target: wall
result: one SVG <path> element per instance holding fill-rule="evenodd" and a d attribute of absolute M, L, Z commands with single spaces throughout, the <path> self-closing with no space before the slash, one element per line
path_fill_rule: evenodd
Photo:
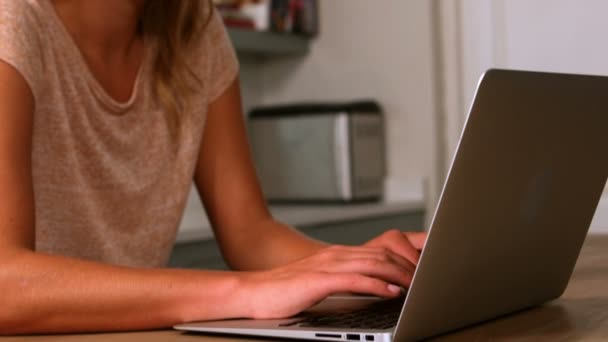
<path fill-rule="evenodd" d="M 408 1 L 396 0 L 384 0 L 380 2 L 364 0 L 333 0 L 320 2 L 321 26 L 322 33 L 312 46 L 311 53 L 303 58 L 271 61 L 265 64 L 263 76 L 264 103 L 277 103 L 289 101 L 328 100 L 348 100 L 360 98 L 377 98 L 384 107 L 387 118 L 389 196 L 394 197 L 406 197 L 420 193 L 420 182 L 424 179 L 429 179 L 429 187 L 436 186 L 428 176 L 433 174 L 435 141 L 434 136 L 434 105 L 431 6 L 427 0 Z"/>
<path fill-rule="evenodd" d="M 608 11 L 608 2 L 601 0 L 588 0 L 584 2 L 573 0 L 435 0 L 439 7 L 442 38 L 441 46 L 446 53 L 441 65 L 444 72 L 442 81 L 445 95 L 442 99 L 445 126 L 444 135 L 449 152 L 454 149 L 478 79 L 482 72 L 490 67 L 495 67 L 547 71 L 608 75 L 608 45 L 604 44 L 608 26 L 605 16 Z M 608 194 L 604 196 L 592 225 L 592 231 L 608 231 Z M 443 158 L 450 159 L 452 154 L 448 152 Z"/>

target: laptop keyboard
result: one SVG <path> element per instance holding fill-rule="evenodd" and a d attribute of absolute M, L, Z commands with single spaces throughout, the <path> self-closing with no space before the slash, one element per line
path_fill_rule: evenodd
<path fill-rule="evenodd" d="M 371 329 L 384 330 L 396 326 L 404 301 L 404 297 L 397 298 L 374 303 L 364 308 L 360 309 L 332 314 L 325 313 L 321 314 L 306 314 L 304 320 L 297 322 L 299 327 L 345 328 L 350 329 Z"/>

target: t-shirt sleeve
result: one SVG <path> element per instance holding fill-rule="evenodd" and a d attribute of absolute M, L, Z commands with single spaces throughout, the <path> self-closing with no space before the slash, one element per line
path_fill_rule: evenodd
<path fill-rule="evenodd" d="M 28 1 L 22 0 L 0 0 L 0 60 L 10 65 L 18 71 L 29 85 L 35 99 L 37 100 L 40 89 L 40 79 L 43 73 L 40 49 L 40 38 L 36 26 L 36 22 Z"/>
<path fill-rule="evenodd" d="M 237 78 L 239 66 L 236 54 L 228 35 L 220 15 L 214 7 L 211 14 L 210 21 L 204 31 L 207 62 L 207 74 L 205 78 L 208 102 L 212 102 L 223 93 L 232 82 Z"/>

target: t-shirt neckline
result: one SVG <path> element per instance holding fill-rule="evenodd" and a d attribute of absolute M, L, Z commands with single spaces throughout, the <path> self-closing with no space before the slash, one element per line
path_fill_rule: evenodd
<path fill-rule="evenodd" d="M 148 46 L 144 39 L 144 49 L 142 61 L 138 69 L 136 77 L 131 94 L 129 99 L 125 101 L 118 101 L 110 95 L 93 74 L 81 51 L 59 16 L 50 0 L 43 0 L 43 2 L 51 14 L 54 27 L 60 33 L 59 36 L 62 44 L 64 44 L 69 51 L 67 56 L 76 63 L 78 68 L 82 70 L 87 82 L 100 101 L 108 107 L 114 114 L 122 114 L 133 106 L 139 95 L 145 68 L 147 64 L 149 52 Z"/>

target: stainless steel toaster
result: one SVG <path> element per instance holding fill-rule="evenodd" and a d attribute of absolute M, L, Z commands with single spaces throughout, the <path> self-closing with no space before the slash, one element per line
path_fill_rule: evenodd
<path fill-rule="evenodd" d="M 380 199 L 383 194 L 384 180 L 386 171 L 384 122 L 381 108 L 375 101 L 359 101 L 347 103 L 312 103 L 258 108 L 251 111 L 248 120 L 251 145 L 255 163 L 265 196 L 271 201 L 351 201 Z"/>

